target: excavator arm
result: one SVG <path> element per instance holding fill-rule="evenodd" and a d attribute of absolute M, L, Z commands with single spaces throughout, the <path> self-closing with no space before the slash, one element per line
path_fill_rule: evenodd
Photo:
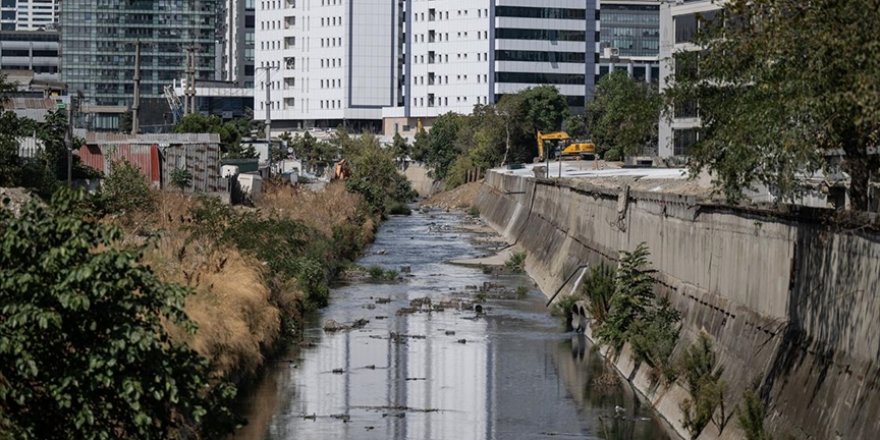
<path fill-rule="evenodd" d="M 559 132 L 543 133 L 538 130 L 536 138 L 538 147 L 539 156 L 542 161 L 545 157 L 544 152 L 544 142 L 551 140 L 570 141 L 570 136 L 566 132 L 560 131 Z"/>

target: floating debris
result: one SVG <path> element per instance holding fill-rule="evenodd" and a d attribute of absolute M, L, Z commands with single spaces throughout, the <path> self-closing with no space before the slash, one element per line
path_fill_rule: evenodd
<path fill-rule="evenodd" d="M 344 373 L 344 369 L 342 368 L 335 368 L 337 369 L 333 369 L 332 372 L 334 374 L 342 374 Z"/>
<path fill-rule="evenodd" d="M 451 330 L 447 330 L 446 332 L 445 330 L 445 335 L 452 336 L 450 335 L 455 335 L 456 333 L 455 331 Z"/>
<path fill-rule="evenodd" d="M 387 297 L 383 298 L 376 298 L 375 301 L 376 304 L 386 304 L 391 302 L 391 298 L 390 297 Z"/>

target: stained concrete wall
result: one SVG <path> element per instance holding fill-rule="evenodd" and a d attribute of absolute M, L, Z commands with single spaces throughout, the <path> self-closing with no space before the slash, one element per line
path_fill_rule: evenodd
<path fill-rule="evenodd" d="M 665 187 L 662 182 L 630 179 L 607 182 L 541 180 L 492 172 L 488 174 L 477 203 L 482 216 L 510 242 L 522 245 L 529 252 L 525 267 L 546 293 L 553 293 L 581 263 L 615 262 L 621 250 L 632 250 L 641 242 L 648 244 L 660 291 L 682 314 L 683 332 L 676 353 L 680 353 L 703 330 L 714 338 L 728 388 L 726 423 L 721 430 L 710 424 L 699 438 L 741 438 L 732 410 L 746 388 L 757 379 L 763 395 L 770 403 L 767 425 L 781 436 L 817 439 L 847 439 L 880 438 L 880 369 L 880 236 L 870 228 L 841 229 L 823 223 L 830 213 L 815 210 L 786 212 L 725 206 L 709 198 Z M 679 406 L 688 393 L 678 386 L 653 388 L 646 372 L 634 365 L 626 352 L 615 360 L 618 369 L 634 383 L 683 437 L 689 437 L 682 427 Z"/>

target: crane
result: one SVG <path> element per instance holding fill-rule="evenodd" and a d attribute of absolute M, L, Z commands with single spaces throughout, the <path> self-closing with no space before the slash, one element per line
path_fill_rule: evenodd
<path fill-rule="evenodd" d="M 172 113 L 174 125 L 178 123 L 182 116 L 182 104 L 175 92 L 173 86 L 169 85 L 165 85 L 163 90 L 167 102 Z"/>

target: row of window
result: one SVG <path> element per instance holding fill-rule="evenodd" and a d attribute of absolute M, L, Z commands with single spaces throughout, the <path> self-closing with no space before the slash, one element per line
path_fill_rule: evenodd
<path fill-rule="evenodd" d="M 427 85 L 436 85 L 449 84 L 449 75 L 436 75 L 430 74 L 426 76 L 416 76 L 415 75 L 413 85 L 426 85 L 426 79 L 427 81 Z M 476 77 L 477 83 L 486 83 L 489 75 L 483 74 L 478 74 L 473 76 Z M 458 74 L 455 78 L 456 81 L 469 81 L 469 74 Z"/>
<path fill-rule="evenodd" d="M 449 97 L 434 97 L 432 94 L 427 99 L 424 97 L 412 98 L 412 105 L 416 107 L 430 107 L 449 106 Z M 468 105 L 469 101 L 469 96 L 456 96 L 454 103 L 460 105 Z M 476 96 L 474 99 L 476 104 L 488 104 L 488 96 Z"/>
<path fill-rule="evenodd" d="M 414 13 L 413 16 L 414 21 L 426 21 L 449 20 L 449 15 L 450 11 L 438 11 L 435 9 L 429 9 L 427 13 L 423 12 L 419 13 Z M 465 17 L 469 16 L 469 9 L 463 9 L 461 10 L 456 10 L 455 16 L 460 17 Z M 476 9 L 477 14 L 477 18 L 488 17 L 488 9 Z"/>
<path fill-rule="evenodd" d="M 0 52 L 0 56 L 19 57 L 27 57 L 31 56 L 36 57 L 58 57 L 58 50 L 35 50 L 31 51 L 27 49 L 4 49 Z"/>
<path fill-rule="evenodd" d="M 435 33 L 432 31 L 426 34 L 415 34 L 413 37 L 413 42 L 420 43 L 426 43 L 425 38 L 427 35 L 427 42 L 430 43 L 448 41 L 450 40 L 449 33 Z M 476 34 L 477 40 L 488 39 L 488 31 L 477 31 L 473 33 Z M 463 38 L 467 38 L 471 35 L 467 30 L 462 32 L 457 32 L 456 37 L 460 39 Z"/>
<path fill-rule="evenodd" d="M 495 50 L 495 61 L 502 61 L 539 62 L 562 63 L 584 63 L 586 58 L 585 52 L 558 52 L 536 51 L 508 50 Z"/>
<path fill-rule="evenodd" d="M 540 73 L 532 72 L 495 72 L 495 81 L 498 83 L 514 83 L 537 84 L 578 85 L 585 84 L 585 74 Z"/>
<path fill-rule="evenodd" d="M 515 6 L 497 6 L 495 12 L 496 17 L 510 17 L 533 18 L 556 19 L 561 19 L 584 20 L 586 17 L 586 11 L 582 9 L 556 8 L 527 7 Z"/>
<path fill-rule="evenodd" d="M 508 28 L 497 28 L 495 35 L 497 39 L 539 40 L 556 41 L 577 41 L 582 42 L 586 40 L 586 33 L 581 31 L 546 29 L 530 29 Z"/>

